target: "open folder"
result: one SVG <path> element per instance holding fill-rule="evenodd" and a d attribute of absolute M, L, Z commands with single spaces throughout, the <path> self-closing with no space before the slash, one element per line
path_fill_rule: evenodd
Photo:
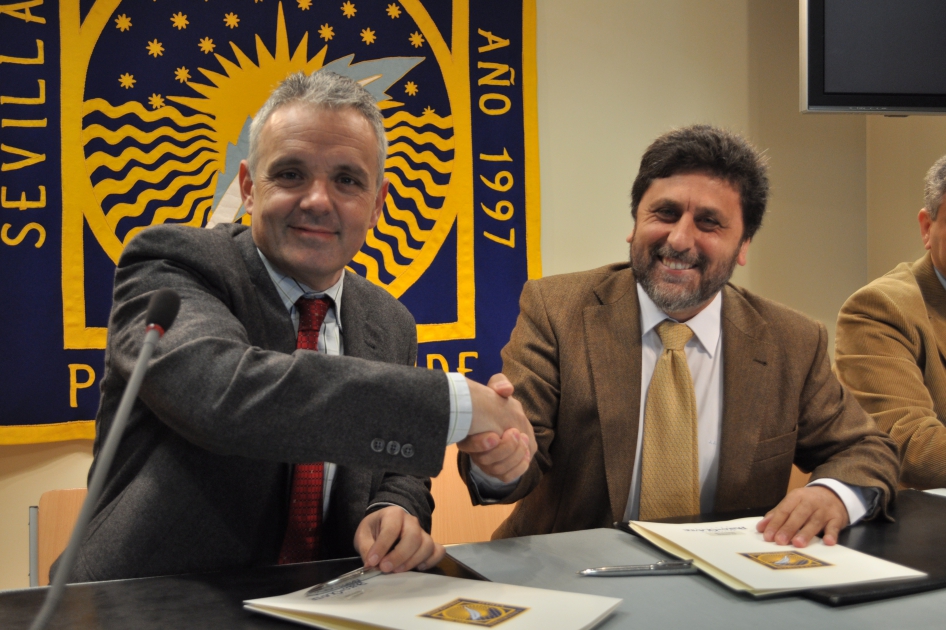
<path fill-rule="evenodd" d="M 922 578 L 927 574 L 838 545 L 828 546 L 815 537 L 806 548 L 798 548 L 767 542 L 755 528 L 761 517 L 751 517 L 730 521 L 678 524 L 633 521 L 629 524 L 634 532 L 667 552 L 682 558 L 692 558 L 699 569 L 732 589 L 760 597 L 816 588 L 869 582 Z"/>
<path fill-rule="evenodd" d="M 592 628 L 602 621 L 621 603 L 620 599 L 471 580 L 412 572 L 378 576 L 349 583 L 342 589 L 311 594 L 308 589 L 281 596 L 245 601 L 245 607 L 256 612 L 326 630 L 383 629 L 401 630 L 416 629 L 447 630 L 458 627 L 444 622 L 456 622 L 476 627 L 500 627 L 504 630 L 541 628 L 549 630 L 576 630 Z"/>

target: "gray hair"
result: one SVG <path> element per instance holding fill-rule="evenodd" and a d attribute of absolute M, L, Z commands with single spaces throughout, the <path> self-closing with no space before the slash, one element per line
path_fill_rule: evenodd
<path fill-rule="evenodd" d="M 307 76 L 302 72 L 291 74 L 277 87 L 255 115 L 250 127 L 248 159 L 248 167 L 251 177 L 259 160 L 257 154 L 260 134 L 267 121 L 275 111 L 282 107 L 296 103 L 304 104 L 315 109 L 324 109 L 336 111 L 343 109 L 353 109 L 364 117 L 372 127 L 376 136 L 378 153 L 378 175 L 377 186 L 381 186 L 384 176 L 384 170 L 387 151 L 387 142 L 382 115 L 372 95 L 363 87 L 352 79 L 327 70 L 322 70 Z"/>
<path fill-rule="evenodd" d="M 938 159 L 928 171 L 924 181 L 924 204 L 932 221 L 936 219 L 943 196 L 946 191 L 946 155 Z"/>

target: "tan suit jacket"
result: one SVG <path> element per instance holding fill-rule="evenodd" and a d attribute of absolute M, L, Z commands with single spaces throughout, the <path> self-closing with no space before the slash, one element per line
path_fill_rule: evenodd
<path fill-rule="evenodd" d="M 521 313 L 508 345 L 503 350 L 504 368 L 535 430 L 539 451 L 515 490 L 504 502 L 522 501 L 494 534 L 496 538 L 606 527 L 623 517 L 628 499 L 637 441 L 641 399 L 641 329 L 635 277 L 625 262 L 581 273 L 550 277 L 526 283 L 520 301 Z M 878 487 L 881 493 L 880 507 L 885 507 L 894 493 L 897 476 L 896 449 L 837 381 L 830 369 L 825 328 L 806 316 L 728 284 L 723 290 L 722 320 L 724 352 L 723 411 L 716 511 L 771 507 L 785 495 L 793 461 L 816 478 L 831 477 L 852 485 Z M 462 457 L 461 470 L 468 472 L 469 459 Z"/>
<path fill-rule="evenodd" d="M 913 263 L 903 263 L 884 276 L 872 282 L 849 298 L 839 314 L 836 341 L 837 372 L 840 378 L 882 430 L 890 434 L 900 448 L 901 484 L 911 487 L 926 488 L 946 486 L 946 347 L 946 291 L 937 277 L 929 254 Z"/>

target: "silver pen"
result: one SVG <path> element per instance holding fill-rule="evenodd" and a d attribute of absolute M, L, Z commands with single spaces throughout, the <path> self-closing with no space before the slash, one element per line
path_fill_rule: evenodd
<path fill-rule="evenodd" d="M 678 561 L 661 561 L 651 564 L 615 566 L 609 566 L 586 569 L 578 572 L 579 575 L 591 577 L 608 577 L 641 576 L 651 575 L 652 576 L 690 574 L 698 573 L 698 569 L 693 566 L 693 559 Z"/>
<path fill-rule="evenodd" d="M 306 592 L 306 597 L 318 594 L 322 594 L 341 589 L 354 582 L 360 580 L 364 581 L 381 574 L 382 572 L 376 568 L 361 567 L 336 578 L 320 584 L 315 585 Z"/>

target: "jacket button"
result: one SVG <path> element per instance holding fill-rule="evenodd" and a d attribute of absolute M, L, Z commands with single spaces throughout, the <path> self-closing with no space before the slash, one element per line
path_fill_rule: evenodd
<path fill-rule="evenodd" d="M 387 444 L 387 450 L 386 448 L 388 454 L 393 456 L 398 454 L 400 450 L 400 444 L 396 441 L 391 440 Z"/>
<path fill-rule="evenodd" d="M 385 441 L 379 438 L 374 438 L 371 443 L 371 447 L 373 451 L 379 453 L 383 451 L 385 447 Z"/>
<path fill-rule="evenodd" d="M 404 458 L 408 458 L 412 457 L 414 453 L 414 447 L 410 444 L 406 444 L 401 447 L 400 453 Z"/>

